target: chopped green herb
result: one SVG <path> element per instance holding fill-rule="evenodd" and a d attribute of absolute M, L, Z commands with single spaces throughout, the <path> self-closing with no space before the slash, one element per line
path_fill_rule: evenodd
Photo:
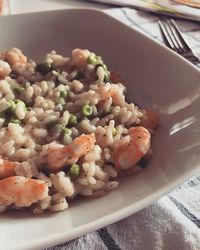
<path fill-rule="evenodd" d="M 52 70 L 52 67 L 50 63 L 46 62 L 42 63 L 41 63 L 36 66 L 36 71 L 42 74 L 42 75 L 46 75 L 48 73 Z"/>
<path fill-rule="evenodd" d="M 85 116 L 90 116 L 92 114 L 93 110 L 91 106 L 87 104 L 83 106 L 82 109 L 82 114 Z"/>
<path fill-rule="evenodd" d="M 68 123 L 71 127 L 72 126 L 77 124 L 77 116 L 72 114 L 71 113 L 69 119 Z"/>
<path fill-rule="evenodd" d="M 67 95 L 68 97 L 68 92 L 66 91 L 60 91 L 60 97 L 64 99 L 66 99 Z"/>
<path fill-rule="evenodd" d="M 72 164 L 68 173 L 68 175 L 72 178 L 78 177 L 80 173 L 80 168 L 78 164 Z"/>

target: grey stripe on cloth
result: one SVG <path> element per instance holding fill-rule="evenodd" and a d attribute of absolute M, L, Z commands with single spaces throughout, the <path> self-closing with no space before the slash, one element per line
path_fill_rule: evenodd
<path fill-rule="evenodd" d="M 166 196 L 139 212 L 125 219 L 101 229 L 96 232 L 88 234 L 71 241 L 59 245 L 54 247 L 48 248 L 48 250 L 65 250 L 63 249 L 77 250 L 145 250 L 200 250 L 200 231 L 199 227 L 200 215 L 200 176 L 193 178 L 188 182 L 179 187 L 168 196 Z M 127 8 L 115 8 L 106 10 L 106 12 L 128 25 L 137 29 L 151 36 L 155 39 L 162 40 L 159 28 L 157 23 L 159 18 L 158 16 Z M 200 56 L 200 24 L 188 21 L 178 20 L 177 22 L 190 46 L 199 58 Z"/>
<path fill-rule="evenodd" d="M 193 214 L 180 202 L 173 197 L 170 197 L 169 195 L 170 200 L 174 203 L 181 212 L 191 221 L 199 228 L 200 228 L 200 219 L 199 219 Z"/>
<path fill-rule="evenodd" d="M 98 233 L 105 245 L 108 249 L 113 250 L 120 250 L 120 249 L 114 240 L 110 235 L 107 229 L 108 228 L 103 227 L 105 228 L 100 228 L 102 229 L 98 230 Z"/>

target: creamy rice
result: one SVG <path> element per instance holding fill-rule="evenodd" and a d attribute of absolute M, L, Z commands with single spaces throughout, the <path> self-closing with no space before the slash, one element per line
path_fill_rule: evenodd
<path fill-rule="evenodd" d="M 6 159 L 16 163 L 14 175 L 42 180 L 48 184 L 49 192 L 47 197 L 30 206 L 31 210 L 35 213 L 41 213 L 46 210 L 55 212 L 67 209 L 69 201 L 76 196 L 81 195 L 89 197 L 97 197 L 115 188 L 119 185 L 118 177 L 127 173 L 116 168 L 112 153 L 116 146 L 130 141 L 129 128 L 141 125 L 142 118 L 145 112 L 136 105 L 125 101 L 126 87 L 120 82 L 116 81 L 101 59 L 94 54 L 87 50 L 79 50 L 83 58 L 74 50 L 71 57 L 65 57 L 53 51 L 47 54 L 42 63 L 38 64 L 30 59 L 25 66 L 15 65 L 10 74 L 0 81 L 0 155 L 2 159 Z M 79 168 L 79 173 L 73 177 L 69 175 L 70 165 L 65 166 L 57 171 L 51 171 L 48 167 L 48 157 L 49 149 L 57 149 L 65 147 L 71 143 L 82 134 L 90 134 L 94 132 L 96 142 L 94 147 L 76 162 Z M 86 105 L 91 113 L 82 111 Z M 0 205 L 0 212 L 4 212 L 6 208 Z M 114 93 L 104 98 L 109 91 Z M 137 169 L 141 169 L 138 164 Z"/>

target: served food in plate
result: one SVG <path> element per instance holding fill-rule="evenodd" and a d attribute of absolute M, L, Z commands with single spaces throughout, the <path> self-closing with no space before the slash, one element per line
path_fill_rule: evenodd
<path fill-rule="evenodd" d="M 151 154 L 151 138 L 154 131 L 159 122 L 159 115 L 153 111 L 141 109 L 133 103 L 127 102 L 125 98 L 126 88 L 121 82 L 119 75 L 108 70 L 101 57 L 85 49 L 74 49 L 70 58 L 58 54 L 54 51 L 46 55 L 43 62 L 37 64 L 29 59 L 18 48 L 12 48 L 0 55 L 0 200 L 0 211 L 3 212 L 7 210 L 28 208 L 35 213 L 41 213 L 45 211 L 60 211 L 66 209 L 70 200 L 79 195 L 90 197 L 102 196 L 119 185 L 119 176 L 135 173 L 143 169 Z"/>

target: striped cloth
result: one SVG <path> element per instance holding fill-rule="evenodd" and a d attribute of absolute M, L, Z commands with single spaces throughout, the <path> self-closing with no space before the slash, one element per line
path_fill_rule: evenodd
<path fill-rule="evenodd" d="M 102 250 L 106 249 L 113 250 L 184 250 L 200 250 L 200 177 L 194 177 L 190 181 L 178 188 L 167 196 L 163 197 L 152 205 L 133 215 L 121 221 L 92 233 L 83 236 L 77 239 L 61 244 L 57 246 L 48 248 L 48 250 L 62 250 L 66 249 L 75 250 Z M 143 32 L 162 42 L 160 33 L 157 22 L 159 18 L 158 16 L 126 8 L 112 8 L 105 11 L 114 17 L 131 26 L 138 29 Z M 197 56 L 200 57 L 200 24 L 192 22 L 178 20 L 177 22 L 183 32 L 186 39 Z"/>

